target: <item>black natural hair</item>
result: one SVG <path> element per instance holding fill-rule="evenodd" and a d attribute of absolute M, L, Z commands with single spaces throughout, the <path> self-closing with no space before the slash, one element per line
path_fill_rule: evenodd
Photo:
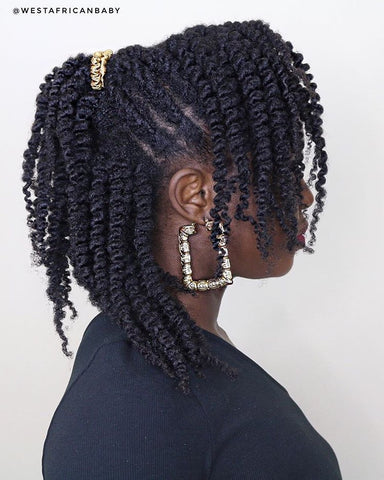
<path fill-rule="evenodd" d="M 24 154 L 22 182 L 35 266 L 45 265 L 48 279 L 47 295 L 54 305 L 54 322 L 65 355 L 71 357 L 63 325 L 66 307 L 72 312 L 71 320 L 78 314 L 70 298 L 71 276 L 89 293 L 90 303 L 111 317 L 124 331 L 127 338 L 148 361 L 176 380 L 183 393 L 190 393 L 190 366 L 199 377 L 205 365 L 213 365 L 234 379 L 238 371 L 212 353 L 200 329 L 173 293 L 177 291 L 199 294 L 186 289 L 179 278 L 164 271 L 155 261 L 152 248 L 160 195 L 174 169 L 193 158 L 212 167 L 215 196 L 210 215 L 214 222 L 210 238 L 214 249 L 218 251 L 219 222 L 223 221 L 225 232 L 229 236 L 231 219 L 228 214 L 228 203 L 237 187 L 241 193 L 234 218 L 252 223 L 263 259 L 267 260 L 272 240 L 268 225 L 271 218 L 277 218 L 288 239 L 287 248 L 292 249 L 296 243 L 298 206 L 303 207 L 301 179 L 304 175 L 307 153 L 314 147 L 308 184 L 315 180 L 316 196 L 309 230 L 311 237 L 304 251 L 312 253 L 319 213 L 323 211 L 327 165 L 321 115 L 323 111 L 313 78 L 302 56 L 263 20 L 255 20 L 211 25 L 198 24 L 153 46 L 132 45 L 116 51 L 108 61 L 102 90 L 92 90 L 90 83 L 90 55 L 81 53 L 69 59 L 46 76 L 36 100 L 36 112 L 28 147 Z M 257 201 L 257 218 L 245 214 L 251 190 Z"/>

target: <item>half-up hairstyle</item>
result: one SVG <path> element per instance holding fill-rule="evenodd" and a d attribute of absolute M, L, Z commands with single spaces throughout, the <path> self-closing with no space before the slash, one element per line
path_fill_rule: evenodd
<path fill-rule="evenodd" d="M 225 233 L 230 234 L 229 201 L 237 187 L 241 193 L 235 216 L 238 220 L 251 222 L 257 237 L 257 245 L 264 259 L 268 258 L 272 237 L 269 228 L 271 218 L 277 218 L 288 238 L 287 249 L 296 245 L 298 207 L 302 207 L 302 180 L 308 153 L 314 149 L 308 183 L 315 181 L 316 197 L 309 230 L 311 237 L 303 250 L 313 254 L 316 226 L 324 204 L 327 161 L 317 86 L 301 53 L 293 51 L 293 46 L 261 20 L 214 25 L 197 25 L 150 47 L 135 45 L 117 50 L 108 61 L 103 90 L 92 90 L 90 83 L 90 55 L 80 54 L 70 58 L 46 76 L 36 100 L 36 113 L 24 158 L 22 179 L 34 264 L 45 266 L 48 279 L 47 296 L 54 304 L 54 324 L 66 356 L 72 357 L 63 327 L 67 307 L 73 320 L 78 314 L 69 297 L 72 277 L 89 292 L 90 302 L 113 319 L 125 333 L 128 340 L 151 363 L 176 380 L 183 393 L 190 393 L 189 366 L 200 377 L 204 365 L 213 365 L 233 379 L 237 373 L 235 369 L 211 353 L 206 338 L 172 291 L 182 291 L 194 295 L 199 294 L 185 288 L 179 278 L 164 271 L 155 261 L 152 250 L 159 200 L 170 177 L 181 162 L 193 158 L 212 167 L 215 196 L 210 215 L 214 221 L 210 239 L 218 252 L 219 221 L 223 222 Z M 251 190 L 257 200 L 257 218 L 245 214 Z"/>

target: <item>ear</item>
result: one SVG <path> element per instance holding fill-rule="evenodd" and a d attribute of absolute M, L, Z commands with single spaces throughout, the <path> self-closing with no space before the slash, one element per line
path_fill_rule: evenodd
<path fill-rule="evenodd" d="M 201 225 L 204 225 L 203 217 L 209 217 L 209 212 L 213 205 L 213 182 L 212 175 L 207 171 L 197 168 L 182 168 L 175 172 L 170 180 L 168 190 L 169 197 L 172 207 L 183 217 L 189 222 L 194 222 Z"/>

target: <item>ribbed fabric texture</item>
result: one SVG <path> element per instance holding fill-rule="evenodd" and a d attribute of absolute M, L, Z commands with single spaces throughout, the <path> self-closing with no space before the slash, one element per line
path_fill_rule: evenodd
<path fill-rule="evenodd" d="M 213 367 L 204 369 L 207 379 L 198 378 L 191 370 L 193 396 L 187 397 L 175 388 L 174 380 L 168 377 L 157 367 L 153 366 L 127 342 L 122 331 L 105 313 L 100 313 L 90 323 L 85 331 L 77 353 L 69 383 L 51 421 L 44 444 L 42 462 L 43 480 L 281 480 L 338 480 L 342 478 L 336 457 L 331 447 L 313 427 L 285 389 L 256 363 L 238 349 L 214 334 L 202 329 L 214 353 L 240 370 L 239 377 L 233 380 Z"/>

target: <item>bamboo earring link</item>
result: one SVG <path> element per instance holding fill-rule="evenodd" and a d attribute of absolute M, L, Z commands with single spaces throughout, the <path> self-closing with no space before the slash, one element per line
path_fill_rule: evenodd
<path fill-rule="evenodd" d="M 205 226 L 208 231 L 211 231 L 212 229 L 213 224 L 213 220 L 209 221 L 207 218 L 203 217 L 204 218 Z"/>
<path fill-rule="evenodd" d="M 179 242 L 179 251 L 181 259 L 181 267 L 183 275 L 183 283 L 185 287 L 191 290 L 205 291 L 208 290 L 222 287 L 233 283 L 232 275 L 226 239 L 222 222 L 218 223 L 222 234 L 217 235 L 219 242 L 220 251 L 224 255 L 221 261 L 222 275 L 214 278 L 197 280 L 192 278 L 191 255 L 189 239 L 189 236 L 196 233 L 196 224 L 194 221 L 192 224 L 184 225 L 179 228 L 178 238 Z M 204 217 L 205 226 L 208 231 L 212 231 L 213 220 L 210 221 Z"/>

